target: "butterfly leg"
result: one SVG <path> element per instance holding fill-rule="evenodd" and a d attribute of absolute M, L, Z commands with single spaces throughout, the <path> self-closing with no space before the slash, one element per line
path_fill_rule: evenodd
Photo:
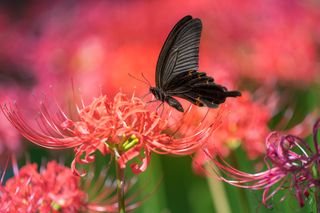
<path fill-rule="evenodd" d="M 185 119 L 186 119 L 188 112 L 189 114 L 192 108 L 192 104 L 190 104 L 185 112 L 184 111 L 181 119 L 180 124 L 173 133 L 172 136 L 175 136 L 179 131 L 182 127 Z"/>
<path fill-rule="evenodd" d="M 162 105 L 163 107 L 164 102 L 160 102 L 162 103 L 158 105 L 156 109 L 156 112 L 158 112 L 158 110 Z M 163 110 L 162 111 L 163 113 Z M 162 113 L 161 114 L 162 116 Z"/>
<path fill-rule="evenodd" d="M 164 111 L 164 102 L 162 102 L 161 106 L 162 104 L 162 108 L 160 117 L 162 117 L 162 115 Z"/>

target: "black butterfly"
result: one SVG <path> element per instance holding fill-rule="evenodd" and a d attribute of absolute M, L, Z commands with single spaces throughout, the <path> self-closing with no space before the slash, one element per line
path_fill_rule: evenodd
<path fill-rule="evenodd" d="M 198 62 L 199 46 L 202 27 L 201 19 L 194 19 L 190 16 L 185 16 L 172 29 L 163 46 L 159 56 L 156 68 L 156 87 L 150 87 L 150 92 L 154 95 L 156 99 L 167 103 L 179 111 L 184 112 L 182 105 L 174 98 L 172 96 L 183 98 L 198 106 L 205 106 L 211 108 L 215 108 L 226 100 L 227 97 L 236 97 L 242 94 L 238 91 L 229 91 L 224 87 L 215 83 L 213 78 L 207 75 L 203 72 L 198 72 Z"/>

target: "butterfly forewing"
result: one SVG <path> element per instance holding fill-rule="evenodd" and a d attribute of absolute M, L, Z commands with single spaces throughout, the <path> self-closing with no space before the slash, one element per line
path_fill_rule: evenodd
<path fill-rule="evenodd" d="M 177 23 L 168 36 L 162 49 L 157 63 L 156 74 L 156 86 L 164 90 L 170 85 L 172 80 L 180 73 L 185 72 L 189 70 L 198 70 L 198 56 L 200 39 L 202 27 L 201 21 L 198 19 L 194 19 L 190 16 L 186 16 Z"/>

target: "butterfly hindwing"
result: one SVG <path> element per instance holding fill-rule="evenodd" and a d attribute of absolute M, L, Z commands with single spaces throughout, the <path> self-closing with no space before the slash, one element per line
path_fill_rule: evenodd
<path fill-rule="evenodd" d="M 166 94 L 170 96 L 176 96 L 187 100 L 196 105 L 201 106 L 206 106 L 212 108 L 216 107 L 220 104 L 224 102 L 226 98 L 232 95 L 231 92 L 235 91 L 228 92 L 226 88 L 220 85 L 216 84 L 212 78 L 205 73 L 201 72 L 192 71 L 185 74 L 183 78 L 180 74 L 179 78 L 173 80 L 173 83 L 177 86 L 173 89 L 166 91 Z M 237 95 L 237 93 L 233 95 Z"/>

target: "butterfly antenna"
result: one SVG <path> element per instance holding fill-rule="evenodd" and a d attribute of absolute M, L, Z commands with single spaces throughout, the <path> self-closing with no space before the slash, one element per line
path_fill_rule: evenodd
<path fill-rule="evenodd" d="M 201 121 L 200 120 L 199 126 L 204 122 L 209 112 L 209 108 L 207 108 L 207 110 L 204 116 Z"/>
<path fill-rule="evenodd" d="M 158 112 L 158 110 L 160 107 L 162 103 L 157 106 L 155 111 Z"/>
<path fill-rule="evenodd" d="M 161 118 L 164 110 L 164 104 L 162 101 L 162 103 L 158 105 L 156 110 L 158 114 L 158 111 L 161 106 L 162 107 L 161 110 L 160 116 Z"/>
<path fill-rule="evenodd" d="M 184 112 L 182 117 L 180 121 L 180 124 L 173 133 L 172 136 L 175 136 L 182 127 L 184 122 L 185 122 L 186 116 L 188 112 L 189 114 L 192 108 L 192 104 L 191 103 L 185 112 Z"/>
<path fill-rule="evenodd" d="M 141 73 L 141 74 L 144 79 L 148 84 L 150 87 L 151 85 L 151 84 L 149 80 L 145 77 L 143 73 Z"/>
<path fill-rule="evenodd" d="M 150 86 L 150 84 L 147 80 L 147 82 L 137 78 L 131 74 L 129 72 L 128 75 L 134 79 L 143 83 L 149 86 Z"/>

